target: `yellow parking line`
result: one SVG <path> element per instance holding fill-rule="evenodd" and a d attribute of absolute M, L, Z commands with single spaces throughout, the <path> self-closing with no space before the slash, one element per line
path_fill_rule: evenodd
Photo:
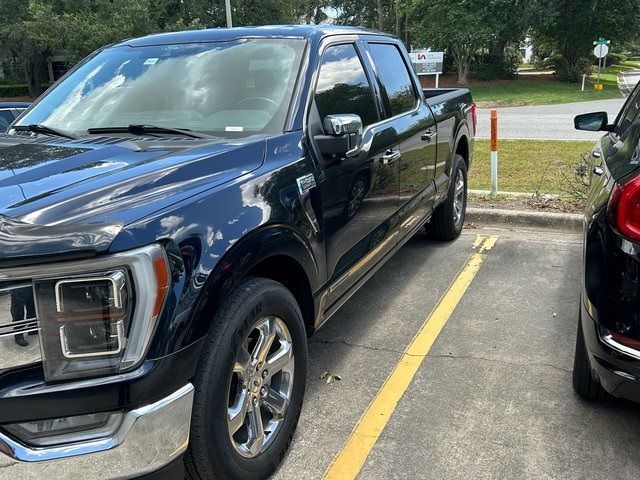
<path fill-rule="evenodd" d="M 324 478 L 328 480 L 345 480 L 354 479 L 360 471 L 370 452 L 386 425 L 402 396 L 412 381 L 422 362 L 479 270 L 488 253 L 498 240 L 497 236 L 486 237 L 478 235 L 473 245 L 473 252 L 464 266 L 430 315 L 426 319 L 421 328 L 407 348 L 391 373 L 361 418 L 343 447 L 325 473 Z"/>

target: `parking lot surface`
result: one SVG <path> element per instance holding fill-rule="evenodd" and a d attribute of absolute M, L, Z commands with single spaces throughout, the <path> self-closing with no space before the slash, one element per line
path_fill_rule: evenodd
<path fill-rule="evenodd" d="M 405 246 L 310 340 L 308 386 L 302 415 L 292 447 L 275 479 L 322 479 L 335 459 L 343 466 L 358 460 L 348 456 L 369 442 L 374 444 L 349 478 L 378 479 L 403 478 L 439 479 L 444 478 L 528 478 L 637 479 L 640 466 L 637 446 L 640 442 L 640 408 L 630 403 L 591 403 L 578 398 L 570 387 L 580 286 L 581 236 L 549 232 L 468 229 L 456 243 L 435 243 L 419 233 Z M 468 262 L 478 251 L 478 235 L 498 237 L 440 332 L 405 389 L 387 380 L 424 324 L 433 320 L 432 312 L 441 308 L 440 298 L 449 295 Z M 389 407 L 392 412 L 384 428 L 372 438 L 358 437 L 360 417 L 372 414 L 371 403 L 381 389 L 397 393 L 400 402 Z M 326 371 L 343 378 L 329 383 L 319 377 Z"/>

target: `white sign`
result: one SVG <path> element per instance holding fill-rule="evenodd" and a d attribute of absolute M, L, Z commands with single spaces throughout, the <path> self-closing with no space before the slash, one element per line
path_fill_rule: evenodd
<path fill-rule="evenodd" d="M 420 50 L 415 50 L 410 53 L 411 60 L 418 75 L 427 75 L 440 74 L 443 72 L 444 52 L 431 52 Z"/>
<path fill-rule="evenodd" d="M 604 44 L 598 44 L 594 49 L 594 55 L 598 58 L 603 58 L 607 56 L 609 52 L 609 48 L 608 45 Z"/>

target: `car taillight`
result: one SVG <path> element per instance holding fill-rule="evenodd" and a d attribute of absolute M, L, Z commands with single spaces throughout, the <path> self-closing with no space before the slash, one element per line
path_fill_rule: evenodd
<path fill-rule="evenodd" d="M 471 106 L 472 124 L 474 138 L 476 136 L 477 128 L 477 105 L 473 102 Z"/>
<path fill-rule="evenodd" d="M 610 332 L 610 334 L 613 340 L 627 347 L 640 351 L 640 341 L 634 339 L 618 333 Z"/>
<path fill-rule="evenodd" d="M 618 233 L 631 240 L 640 241 L 640 176 L 637 176 L 623 183 L 616 184 L 610 198 L 608 209 L 610 222 L 612 226 Z"/>

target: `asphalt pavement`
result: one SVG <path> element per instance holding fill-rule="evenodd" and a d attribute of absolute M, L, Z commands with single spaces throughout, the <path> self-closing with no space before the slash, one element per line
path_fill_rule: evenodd
<path fill-rule="evenodd" d="M 591 140 L 595 141 L 602 135 L 598 132 L 586 132 L 574 130 L 574 117 L 579 114 L 600 111 L 607 111 L 612 122 L 615 118 L 625 101 L 622 97 L 618 99 L 601 100 L 589 102 L 549 105 L 497 108 L 499 117 L 499 138 L 504 139 L 574 140 Z M 478 109 L 478 127 L 477 138 L 490 138 L 490 109 Z"/>
<path fill-rule="evenodd" d="M 356 427 L 381 388 L 398 392 L 400 402 L 392 404 L 390 417 L 367 453 L 357 479 L 476 479 L 481 478 L 636 479 L 640 468 L 637 446 L 640 442 L 640 409 L 628 403 L 598 403 L 583 401 L 573 393 L 571 382 L 580 280 L 581 244 L 580 235 L 542 231 L 469 229 L 454 243 L 436 243 L 418 233 L 310 340 L 308 385 L 301 420 L 290 451 L 275 479 L 321 479 Z M 385 380 L 406 355 L 405 348 L 416 341 L 413 337 L 428 324 L 457 283 L 478 251 L 478 235 L 499 237 L 479 268 L 412 378 L 405 387 Z M 329 384 L 319 377 L 326 370 L 343 378 Z M 355 448 L 369 440 L 355 436 Z"/>

